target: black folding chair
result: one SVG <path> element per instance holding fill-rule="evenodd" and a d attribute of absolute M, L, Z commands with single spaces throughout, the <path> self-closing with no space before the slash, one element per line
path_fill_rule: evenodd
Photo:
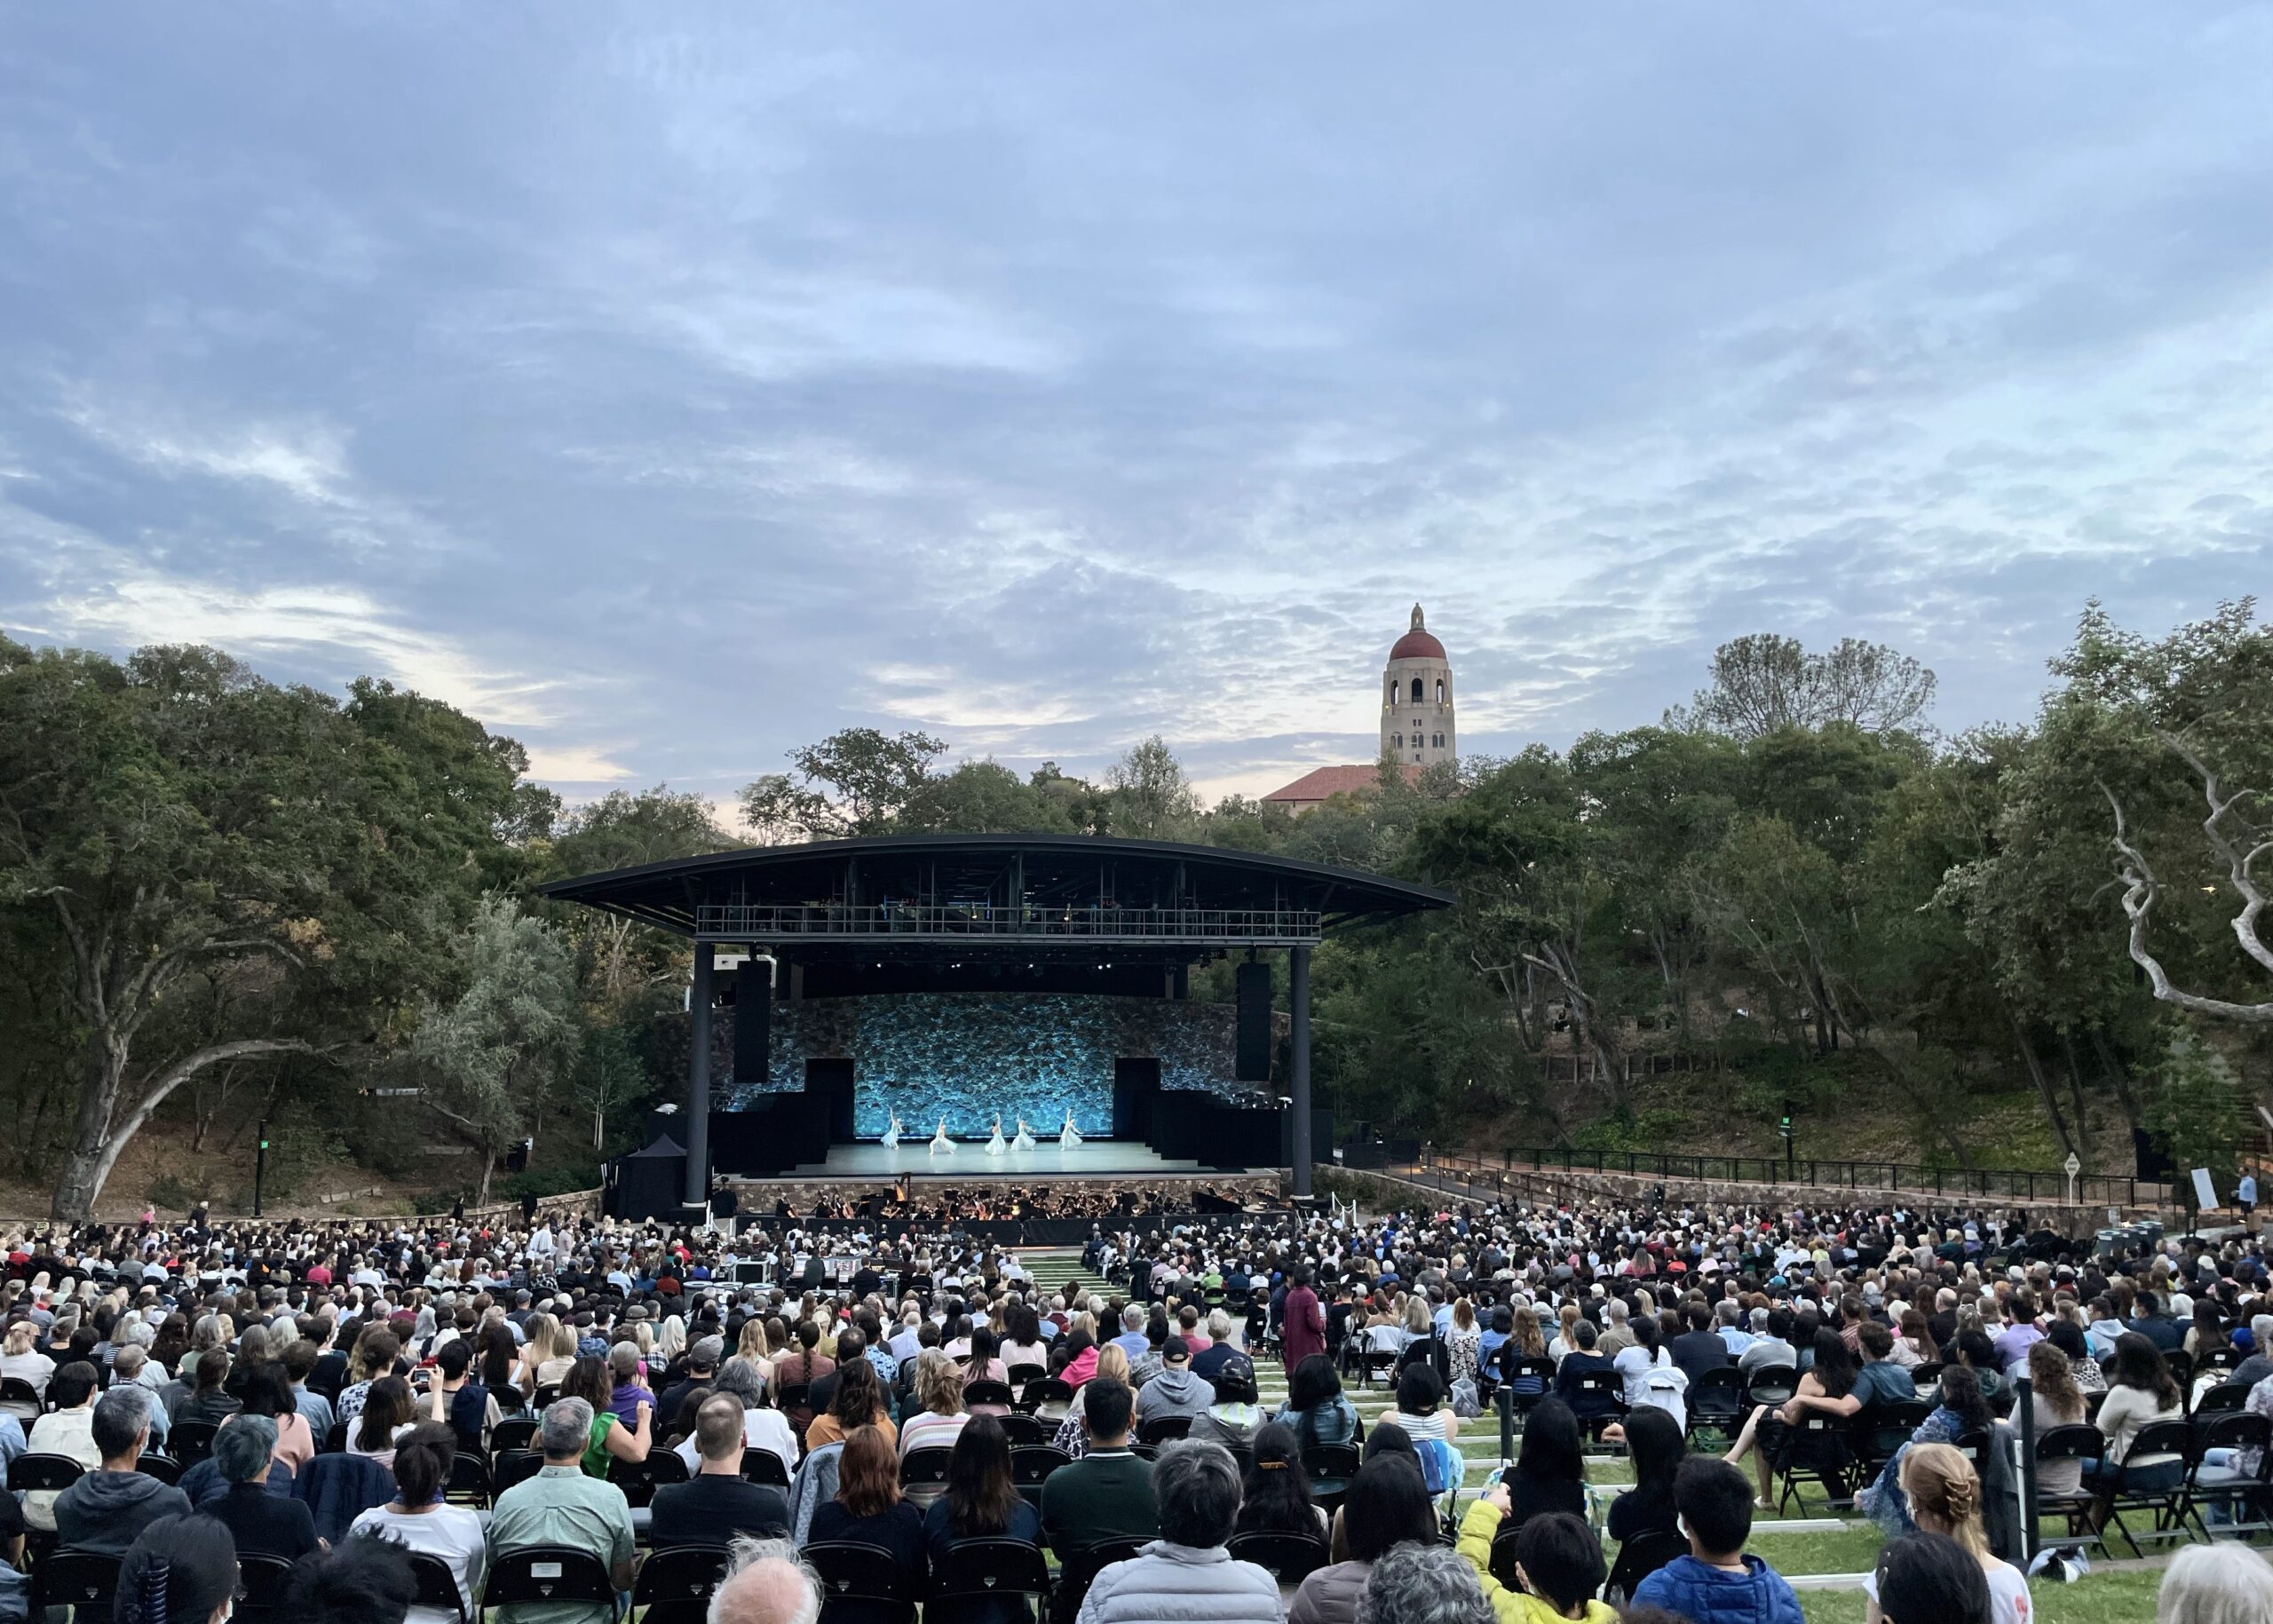
<path fill-rule="evenodd" d="M 34 1453 L 20 1454 L 7 1465 L 6 1488 L 18 1493 L 46 1491 L 59 1493 L 74 1485 L 85 1472 L 84 1467 L 73 1457 L 50 1453 Z"/>
<path fill-rule="evenodd" d="M 168 1432 L 168 1452 L 186 1469 L 209 1458 L 218 1430 L 217 1423 L 193 1422 L 177 1422 L 172 1424 Z"/>
<path fill-rule="evenodd" d="M 976 1612 L 992 1612 L 986 1604 L 1009 1596 L 1047 1597 L 1051 1580 L 1044 1552 L 1037 1546 L 1018 1539 L 974 1537 L 952 1543 L 934 1575 L 934 1593 L 923 1608 L 927 1624 L 946 1624 Z"/>
<path fill-rule="evenodd" d="M 1133 1540 L 1105 1542 L 1064 1554 L 1060 1561 L 1057 1585 L 1051 1595 L 1049 1609 L 1050 1624 L 1074 1624 L 1089 1590 L 1103 1569 L 1118 1562 L 1131 1559 L 1140 1553 L 1144 1542 Z"/>
<path fill-rule="evenodd" d="M 1070 1454 L 1049 1445 L 1016 1446 L 1012 1451 L 1012 1476 L 1014 1485 L 1022 1497 L 1039 1508 L 1043 1485 L 1051 1473 L 1073 1462 Z"/>
<path fill-rule="evenodd" d="M 1044 1376 L 1026 1382 L 1019 1397 L 1017 1407 L 1043 1422 L 1052 1423 L 1062 1422 L 1073 1404 L 1074 1390 L 1060 1378 Z"/>
<path fill-rule="evenodd" d="M 2243 1534 L 2272 1530 L 2273 1526 L 2273 1419 L 2250 1412 L 2219 1414 L 2204 1420 L 2198 1412 L 2195 1443 L 2180 1509 L 2181 1522 L 2190 1519 L 2206 1541 L 2213 1536 L 2199 1509 L 2205 1504 L 2223 1508 L 2228 1517 L 2219 1525 L 2223 1532 Z M 2213 1449 L 2253 1449 L 2260 1453 L 2257 1470 L 2245 1473 L 2236 1467 L 2214 1467 L 2206 1464 L 2206 1454 Z"/>
<path fill-rule="evenodd" d="M 1494 1533 L 1487 1559 L 1487 1571 L 1504 1588 L 1519 1592 L 1524 1588 L 1517 1575 L 1514 1548 L 1521 1524 L 1512 1517 L 1503 1519 Z"/>
<path fill-rule="evenodd" d="M 2101 1458 L 2106 1441 L 2097 1428 L 2082 1422 L 2052 1427 L 2036 1435 L 2034 1452 L 2039 1482 L 2038 1502 L 2040 1515 L 2059 1515 L 2065 1519 L 2068 1535 L 2072 1539 L 2087 1535 L 2086 1518 L 2096 1498 L 2093 1491 L 2081 1485 L 2072 1493 L 2051 1493 L 2040 1487 L 2045 1465 L 2065 1461 L 2090 1461 Z"/>
<path fill-rule="evenodd" d="M 1249 1562 L 1268 1571 L 1281 1587 L 1295 1586 L 1331 1560 L 1330 1549 L 1324 1537 L 1287 1533 L 1252 1532 L 1234 1535 L 1227 1544 L 1232 1558 Z"/>
<path fill-rule="evenodd" d="M 1624 1375 L 1614 1369 L 1579 1372 L 1571 1403 L 1588 1438 L 1599 1441 L 1603 1430 L 1612 1422 L 1622 1421 L 1627 1412 Z"/>
<path fill-rule="evenodd" d="M 1359 1448 L 1350 1444 L 1313 1444 L 1303 1452 L 1304 1469 L 1310 1477 L 1315 1501 L 1327 1509 L 1329 1515 L 1340 1506 L 1361 1462 Z"/>
<path fill-rule="evenodd" d="M 123 1559 L 98 1552 L 64 1548 L 46 1554 L 32 1565 L 31 1616 L 37 1619 L 47 1607 L 68 1607 L 83 1610 L 82 1624 L 109 1624 Z"/>
<path fill-rule="evenodd" d="M 184 1469 L 183 1464 L 167 1454 L 146 1452 L 138 1458 L 137 1470 L 170 1485 L 178 1484 Z"/>
<path fill-rule="evenodd" d="M 1856 1451 L 1858 1457 L 1857 1477 L 1859 1482 L 1872 1482 L 1932 1413 L 1935 1406 L 1924 1401 L 1873 1404 L 1858 1413 L 1855 1422 Z"/>
<path fill-rule="evenodd" d="M 2240 1412 L 2245 1408 L 2252 1384 L 2245 1382 L 2225 1382 L 2206 1389 L 2197 1398 L 2191 1412 L 2194 1418 L 2200 1419 Z"/>
<path fill-rule="evenodd" d="M 975 1413 L 982 1406 L 998 1406 L 1006 1409 L 1015 1406 L 1016 1396 L 1008 1382 L 983 1379 L 967 1382 L 964 1387 L 963 1397 L 966 1408 Z"/>
<path fill-rule="evenodd" d="M 492 1454 L 508 1450 L 535 1447 L 541 1425 L 540 1417 L 515 1417 L 500 1421 L 491 1432 L 490 1447 Z"/>
<path fill-rule="evenodd" d="M 1686 1396 L 1688 1417 L 1688 1437 L 1692 1448 L 1700 1442 L 1700 1433 L 1713 1430 L 1731 1440 L 1740 1429 L 1745 1414 L 1745 1388 L 1742 1374 L 1731 1365 L 1708 1369 L 1691 1384 Z"/>
<path fill-rule="evenodd" d="M 493 1496 L 502 1496 L 507 1490 L 538 1473 L 544 1462 L 541 1450 L 531 1448 L 501 1451 L 493 1459 L 491 1465 Z"/>
<path fill-rule="evenodd" d="M 15 1414 L 26 1423 L 25 1431 L 29 1431 L 29 1423 L 44 1413 L 45 1406 L 43 1395 L 27 1379 L 12 1377 L 0 1377 L 0 1409 Z"/>
<path fill-rule="evenodd" d="M 581 1603 L 606 1605 L 613 1613 L 617 1594 L 609 1568 L 595 1552 L 585 1549 L 548 1545 L 527 1547 L 499 1554 L 490 1565 L 478 1609 L 484 1616 L 493 1608 L 525 1603 Z"/>
<path fill-rule="evenodd" d="M 632 1608 L 643 1614 L 644 1624 L 702 1624 L 709 1599 L 732 1558 L 729 1548 L 719 1545 L 674 1545 L 652 1551 L 640 1565 L 632 1592 Z"/>
<path fill-rule="evenodd" d="M 1849 1477 L 1853 1459 L 1847 1431 L 1841 1420 L 1821 1412 L 1809 1411 L 1792 1427 L 1789 1447 L 1783 1465 L 1784 1485 L 1778 1501 L 1779 1516 L 1797 1499 L 1802 1481 L 1813 1481 L 1824 1488 L 1829 1504 L 1834 1509 L 1850 1501 Z"/>
<path fill-rule="evenodd" d="M 236 1607 L 239 1615 L 265 1619 L 276 1619 L 283 1606 L 283 1590 L 295 1566 L 292 1561 L 277 1556 L 257 1553 L 239 1553 L 238 1565 L 242 1596 Z"/>
<path fill-rule="evenodd" d="M 1613 1607 L 1622 1607 L 1642 1580 L 1690 1551 L 1689 1541 L 1675 1530 L 1654 1529 L 1644 1532 L 1620 1544 L 1618 1560 L 1608 1580 L 1604 1597 Z"/>
<path fill-rule="evenodd" d="M 494 1490 L 487 1465 L 479 1454 L 462 1450 L 453 1455 L 449 1477 L 445 1487 L 445 1498 L 457 1503 L 487 1508 L 493 1501 Z"/>
<path fill-rule="evenodd" d="M 899 1609 L 907 1619 L 913 1621 L 920 1598 L 891 1551 L 882 1547 L 859 1541 L 816 1541 L 804 1546 L 803 1556 L 821 1580 L 824 1599 L 821 1612 L 822 1624 L 830 1624 L 832 1610 L 849 1601 Z"/>
<path fill-rule="evenodd" d="M 1754 1372 L 1746 1382 L 1746 1404 L 1754 1406 L 1765 1405 L 1777 1408 L 1786 1403 L 1796 1394 L 1799 1377 L 1794 1367 L 1780 1366 L 1763 1366 Z"/>
<path fill-rule="evenodd" d="M 1911 1369 L 1913 1386 L 1920 1394 L 1930 1394 L 1937 1388 L 1945 1365 L 1940 1361 L 1924 1361 Z"/>
<path fill-rule="evenodd" d="M 999 1418 L 1009 1442 L 1013 1447 L 1040 1446 L 1050 1443 L 1052 1433 L 1041 1422 L 1028 1414 L 1015 1411 L 1009 1414 Z"/>
<path fill-rule="evenodd" d="M 2121 1465 L 2116 1469 L 2106 1515 L 2136 1557 L 2144 1554 L 2123 1512 L 2146 1512 L 2152 1519 L 2152 1527 L 2142 1532 L 2149 1540 L 2188 1537 L 2179 1515 L 2195 1460 L 2192 1426 L 2184 1419 L 2150 1422 L 2135 1434 Z"/>
<path fill-rule="evenodd" d="M 652 1449 L 646 1457 L 636 1462 L 611 1457 L 608 1463 L 607 1480 L 622 1490 L 630 1505 L 636 1508 L 650 1505 L 656 1488 L 666 1484 L 686 1482 L 689 1476 L 684 1460 L 672 1449 Z"/>
<path fill-rule="evenodd" d="M 789 1471 L 780 1455 L 771 1449 L 753 1446 L 745 1447 L 742 1455 L 741 1475 L 746 1482 L 777 1487 L 786 1492 L 791 1485 Z"/>
<path fill-rule="evenodd" d="M 1541 1357 L 1525 1357 L 1510 1353 L 1513 1343 L 1502 1344 L 1501 1387 L 1505 1390 L 1514 1415 L 1520 1420 L 1552 1392 L 1556 1374 L 1554 1361 Z"/>
<path fill-rule="evenodd" d="M 900 1481 L 903 1498 L 927 1510 L 932 1502 L 944 1496 L 954 1453 L 951 1446 L 923 1447 L 910 1451 L 900 1462 Z"/>
<path fill-rule="evenodd" d="M 1161 1444 L 1188 1437 L 1192 1419 L 1188 1415 L 1165 1415 L 1148 1418 L 1139 1423 L 1136 1435 L 1136 1442 L 1156 1446 Z"/>
<path fill-rule="evenodd" d="M 1031 1381 L 1047 1378 L 1048 1371 L 1046 1366 L 1027 1362 L 1007 1366 L 1006 1374 L 1011 1387 L 1021 1390 Z"/>
<path fill-rule="evenodd" d="M 449 1565 L 432 1553 L 412 1551 L 408 1555 L 416 1588 L 414 1600 L 416 1605 L 452 1612 L 462 1622 L 467 1619 L 467 1602 Z"/>

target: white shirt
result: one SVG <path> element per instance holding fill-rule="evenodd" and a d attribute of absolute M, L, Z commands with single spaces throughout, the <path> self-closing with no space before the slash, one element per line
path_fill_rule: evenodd
<path fill-rule="evenodd" d="M 421 1513 L 397 1512 L 384 1506 L 361 1511 L 351 1525 L 350 1534 L 376 1534 L 392 1539 L 410 1550 L 436 1557 L 445 1563 L 470 1605 L 478 1596 L 485 1557 L 485 1534 L 479 1515 L 468 1507 L 446 1505 Z M 458 1624 L 455 1612 L 433 1606 L 412 1605 L 408 1612 L 405 1624 Z"/>
<path fill-rule="evenodd" d="M 745 1409 L 745 1446 L 761 1448 L 775 1454 L 793 1477 L 797 1465 L 797 1442 L 788 1421 L 778 1409 Z M 690 1477 L 701 1472 L 701 1462 L 693 1437 L 675 1446 L 675 1451 L 687 1466 Z"/>
<path fill-rule="evenodd" d="M 1992 1624 L 2033 1624 L 2032 1603 L 2024 1573 L 2012 1564 L 1997 1559 L 1985 1572 L 1991 1600 L 1990 1618 Z M 1878 1602 L 1875 1572 L 1865 1579 L 1864 1590 L 1870 1601 Z"/>

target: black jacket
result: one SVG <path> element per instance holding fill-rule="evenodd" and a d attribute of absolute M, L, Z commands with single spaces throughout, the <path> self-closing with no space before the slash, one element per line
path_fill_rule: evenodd
<path fill-rule="evenodd" d="M 701 1473 L 687 1482 L 665 1485 L 655 1491 L 652 1510 L 653 1542 L 656 1548 L 687 1544 L 728 1545 L 739 1534 L 764 1538 L 784 1537 L 788 1533 L 787 1499 L 779 1489 L 720 1473 Z"/>
<path fill-rule="evenodd" d="M 230 1527 L 239 1553 L 276 1556 L 293 1562 L 317 1549 L 318 1539 L 309 1506 L 298 1500 L 270 1493 L 263 1483 L 232 1484 L 227 1493 L 208 1504 L 203 1509 Z"/>

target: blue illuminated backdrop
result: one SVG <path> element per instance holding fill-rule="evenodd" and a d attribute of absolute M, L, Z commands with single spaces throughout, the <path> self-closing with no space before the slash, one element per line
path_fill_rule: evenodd
<path fill-rule="evenodd" d="M 943 1116 L 952 1136 L 985 1137 L 1000 1112 L 1007 1136 L 1020 1113 L 1040 1137 L 1055 1137 L 1069 1105 L 1082 1135 L 1099 1137 L 1111 1132 L 1115 1058 L 1156 1058 L 1163 1089 L 1200 1089 L 1246 1104 L 1268 1104 L 1263 1090 L 1233 1081 L 1235 1010 L 1227 1005 L 1144 997 L 1037 993 L 909 993 L 783 1002 L 772 1008 L 768 1092 L 795 1091 L 803 1086 L 807 1058 L 845 1058 L 854 1063 L 855 1132 L 867 1139 L 881 1136 L 895 1110 L 908 1137 L 927 1137 Z M 717 1109 L 747 1106 L 756 1089 L 731 1081 L 717 1089 Z M 715 1024 L 725 1028 L 717 1075 L 731 1074 L 731 1017 Z"/>

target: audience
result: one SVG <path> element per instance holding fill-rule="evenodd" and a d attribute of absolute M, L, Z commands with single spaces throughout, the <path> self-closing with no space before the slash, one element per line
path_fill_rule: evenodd
<path fill-rule="evenodd" d="M 1899 1477 L 1916 1529 L 1946 1537 L 1982 1567 L 1986 1585 L 1992 1624 L 2030 1624 L 2032 1614 L 2026 1579 L 2018 1568 L 1992 1554 L 1984 1531 L 1982 1483 L 1970 1462 L 1950 1443 L 1914 1443 L 1904 1451 Z M 1866 1580 L 1865 1596 L 1875 1597 L 1874 1584 Z"/>
<path fill-rule="evenodd" d="M 573 1546 L 598 1554 L 619 1589 L 629 1589 L 633 1573 L 634 1541 L 629 1507 L 621 1489 L 585 1471 L 585 1460 L 597 1431 L 591 1406 L 581 1398 L 563 1398 L 544 1410 L 538 1436 L 543 1462 L 541 1470 L 497 1496 L 487 1532 L 487 1560 L 490 1565 L 517 1550 L 532 1546 Z M 609 1624 L 612 1609 L 579 1604 L 558 1604 L 531 1612 L 529 1604 L 506 1610 L 509 1624 Z"/>
<path fill-rule="evenodd" d="M 1398 1545 L 1373 1564 L 1356 1614 L 1356 1624 L 1494 1624 L 1497 1615 L 1484 1594 L 1470 1565 L 1457 1553 L 1433 1543 Z"/>
<path fill-rule="evenodd" d="M 1754 1513 L 1751 1489 L 1742 1472 L 1727 1462 L 1694 1456 L 1682 1462 L 1675 1480 L 1675 1505 L 1690 1542 L 1691 1551 L 1639 1582 L 1633 1601 L 1714 1624 L 1804 1624 L 1799 1603 L 1789 1585 L 1761 1558 L 1746 1553 Z"/>
<path fill-rule="evenodd" d="M 168 1519 L 187 1518 L 193 1508 L 180 1489 L 139 1470 L 141 1456 L 148 1443 L 154 1398 L 147 1388 L 123 1385 L 105 1393 L 94 1406 L 91 1435 L 99 1457 L 99 1465 L 55 1497 L 52 1510 L 54 1529 L 62 1546 L 123 1557 L 147 1528 Z"/>
<path fill-rule="evenodd" d="M 888 1554 L 908 1596 L 921 1596 L 930 1570 L 924 1514 L 901 1495 L 894 1440 L 879 1425 L 857 1425 L 845 1438 L 838 1466 L 836 1495 L 816 1509 L 810 1525 L 809 1543 L 851 1542 L 878 1548 Z M 839 1624 L 904 1624 L 904 1611 L 887 1603 L 852 1600 L 834 1603 L 830 1617 Z M 848 1374 L 869 1368 L 863 1363 L 840 1367 Z"/>
<path fill-rule="evenodd" d="M 1109 1541 L 1152 1540 L 1161 1536 L 1153 1484 L 1154 1466 L 1129 1448 L 1134 1398 L 1126 1384 L 1101 1378 L 1088 1385 L 1082 1424 L 1089 1446 L 1082 1458 L 1053 1472 L 1042 1485 L 1041 1522 L 1051 1548 L 1062 1561 L 1073 1554 Z"/>
<path fill-rule="evenodd" d="M 1158 1514 L 1159 1538 L 1129 1560 L 1109 1565 L 1097 1576 L 1081 1607 L 1081 1624 L 1139 1624 L 1142 1620 L 1204 1618 L 1211 1624 L 1280 1624 L 1282 1616 L 1277 1583 L 1271 1574 L 1252 1564 L 1232 1558 L 1224 1548 L 1236 1521 L 1241 1495 L 1237 1469 L 1228 1450 L 1209 1441 L 1184 1439 L 1164 1445 L 1152 1470 L 1151 1485 Z"/>
<path fill-rule="evenodd" d="M 1405 1542 L 1434 1543 L 1437 1533 L 1436 1512 L 1415 1460 L 1408 1454 L 1390 1453 L 1365 1462 L 1355 1475 L 1333 1524 L 1341 1543 L 1334 1561 L 1306 1577 L 1288 1609 L 1288 1624 L 1353 1624 L 1372 1565 L 1386 1552 Z"/>
<path fill-rule="evenodd" d="M 980 1415 L 962 1430 L 956 1439 L 945 1494 L 930 1507 L 923 1518 L 929 1565 L 934 1576 L 946 1574 L 955 1546 L 971 1540 L 1015 1540 L 1038 1547 L 1042 1538 L 1040 1514 L 1019 1495 L 1013 1480 L 1010 1445 L 999 1419 Z M 933 1602 L 925 1611 L 941 1624 L 1027 1624 L 1032 1613 L 1022 1598 L 985 1599 L 963 1603 Z"/>
<path fill-rule="evenodd" d="M 114 1615 L 115 1624 L 224 1624 L 230 1615 L 239 1582 L 236 1550 L 228 1528 L 210 1516 L 192 1514 L 162 1517 L 143 1529 L 124 1553 L 117 1581 Z"/>
<path fill-rule="evenodd" d="M 282 1616 L 296 1624 L 404 1624 L 413 1612 L 416 1584 L 406 1550 L 384 1539 L 350 1539 L 326 1551 L 321 1549 L 297 1563 L 283 1591 Z M 440 1610 L 418 1608 L 424 1624 Z M 448 1624 L 455 1624 L 456 1614 L 447 1614 Z"/>
<path fill-rule="evenodd" d="M 656 1490 L 652 1505 L 653 1541 L 658 1549 L 675 1544 L 727 1544 L 739 1536 L 764 1539 L 785 1537 L 788 1530 L 787 1497 L 779 1487 L 747 1482 L 741 1475 L 743 1452 L 748 1445 L 742 1398 L 728 1393 L 716 1393 L 701 1403 L 693 1442 L 698 1453 L 697 1469 L 685 1484 L 666 1484 Z"/>
<path fill-rule="evenodd" d="M 447 1568 L 469 1618 L 479 1596 L 487 1541 L 479 1516 L 470 1508 L 447 1504 L 444 1497 L 457 1446 L 456 1432 L 447 1423 L 429 1421 L 416 1425 L 397 1446 L 392 1468 L 398 1492 L 387 1504 L 363 1511 L 351 1525 L 351 1535 L 378 1537 L 439 1560 Z M 413 1624 L 455 1624 L 458 1615 L 436 1604 L 413 1606 Z"/>
<path fill-rule="evenodd" d="M 318 1541 L 312 1514 L 305 1501 L 270 1492 L 270 1477 L 275 1464 L 276 1426 L 273 1418 L 241 1414 L 219 1430 L 210 1458 L 228 1490 L 202 1508 L 229 1528 L 240 1553 L 276 1557 L 293 1562 L 316 1548 Z"/>
<path fill-rule="evenodd" d="M 59 1455 L 74 1461 L 88 1472 L 101 1467 L 104 1454 L 94 1439 L 92 1428 L 99 1376 L 92 1364 L 75 1360 L 56 1370 L 49 1384 L 48 1398 L 57 1407 L 40 1416 L 31 1427 L 27 1446 L 28 1453 Z M 21 1507 L 29 1528 L 44 1533 L 56 1529 L 54 1506 L 59 1491 L 41 1490 L 27 1493 Z"/>

